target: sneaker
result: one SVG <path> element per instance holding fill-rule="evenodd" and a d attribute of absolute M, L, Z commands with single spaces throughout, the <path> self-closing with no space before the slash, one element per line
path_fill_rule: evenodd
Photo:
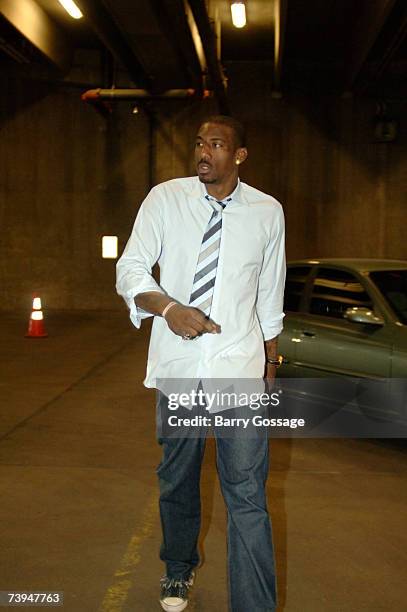
<path fill-rule="evenodd" d="M 167 612 L 181 612 L 188 606 L 188 590 L 192 587 L 194 580 L 194 572 L 191 573 L 188 579 L 184 580 L 171 579 L 165 576 L 160 580 L 161 593 L 160 600 L 161 607 Z"/>

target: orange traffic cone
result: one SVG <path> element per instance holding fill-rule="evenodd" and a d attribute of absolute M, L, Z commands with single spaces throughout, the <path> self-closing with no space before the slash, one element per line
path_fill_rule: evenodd
<path fill-rule="evenodd" d="M 48 336 L 45 330 L 43 318 L 43 315 L 40 296 L 33 295 L 33 308 L 29 322 L 28 330 L 26 336 L 26 337 L 31 338 L 43 338 Z"/>

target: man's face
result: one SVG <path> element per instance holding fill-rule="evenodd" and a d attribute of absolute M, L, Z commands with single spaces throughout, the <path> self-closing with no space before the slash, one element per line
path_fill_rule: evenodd
<path fill-rule="evenodd" d="M 238 166 L 236 162 L 242 149 L 240 149 L 236 146 L 235 137 L 233 129 L 226 125 L 211 123 L 204 123 L 199 130 L 196 140 L 195 149 L 195 160 L 198 177 L 201 182 L 207 184 L 216 184 L 221 185 L 233 176 L 237 176 L 237 170 Z"/>

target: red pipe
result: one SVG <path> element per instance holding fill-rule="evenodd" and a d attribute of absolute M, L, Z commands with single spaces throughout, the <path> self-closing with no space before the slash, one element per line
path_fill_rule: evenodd
<path fill-rule="evenodd" d="M 158 94 L 153 94 L 144 89 L 103 89 L 99 88 L 89 90 L 83 93 L 81 97 L 83 101 L 90 102 L 97 102 L 103 100 L 119 100 L 150 99 L 166 99 L 189 98 L 196 95 L 196 89 L 170 89 Z M 203 98 L 206 98 L 211 96 L 213 92 L 204 89 Z"/>

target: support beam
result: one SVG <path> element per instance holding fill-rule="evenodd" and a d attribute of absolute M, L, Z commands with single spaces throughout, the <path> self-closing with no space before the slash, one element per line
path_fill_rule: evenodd
<path fill-rule="evenodd" d="M 190 85 L 196 89 L 198 94 L 202 93 L 204 88 L 203 77 L 204 70 L 202 69 L 185 12 L 184 4 L 184 0 L 150 0 L 151 5 L 163 36 L 165 36 L 172 47 L 178 60 L 179 69 L 183 72 L 186 80 Z"/>
<path fill-rule="evenodd" d="M 136 85 L 144 87 L 150 90 L 153 88 L 153 80 L 139 60 L 130 44 L 112 16 L 103 3 L 99 0 L 74 0 L 90 23 L 103 43 L 110 51 L 115 58 L 127 71 L 131 79 Z"/>
<path fill-rule="evenodd" d="M 218 103 L 219 109 L 222 114 L 229 115 L 230 111 L 229 105 L 226 93 L 226 80 L 223 74 L 223 71 L 217 56 L 217 49 L 216 38 L 211 25 L 204 0 L 188 0 L 191 11 L 198 30 L 202 45 L 210 78 L 212 82 L 212 86 Z"/>
<path fill-rule="evenodd" d="M 208 71 L 206 59 L 204 50 L 200 34 L 193 14 L 191 8 L 186 0 L 184 0 L 185 13 L 187 21 L 188 29 L 189 29 L 194 48 L 200 67 L 201 72 L 206 79 Z"/>
<path fill-rule="evenodd" d="M 399 4 L 396 11 L 392 14 L 391 19 L 394 24 L 391 35 L 389 37 L 380 59 L 374 68 L 371 73 L 371 77 L 376 79 L 381 77 L 397 52 L 406 39 L 407 37 L 407 5 L 405 4 L 405 0 L 402 0 Z"/>
<path fill-rule="evenodd" d="M 273 91 L 272 93 L 273 97 L 281 97 L 281 85 L 282 73 L 283 57 L 287 16 L 287 0 L 274 0 L 274 63 L 273 86 Z"/>
<path fill-rule="evenodd" d="M 354 29 L 349 38 L 349 47 L 350 51 L 347 63 L 347 68 L 344 80 L 344 92 L 351 91 L 360 74 L 369 54 L 381 31 L 388 17 L 397 0 L 370 0 L 364 3 L 364 9 L 359 18 L 354 23 Z"/>
<path fill-rule="evenodd" d="M 72 51 L 67 38 L 42 9 L 34 0 L 0 0 L 0 12 L 12 25 L 16 29 L 35 47 L 50 61 L 62 71 L 66 71 L 69 67 L 72 55 Z"/>

